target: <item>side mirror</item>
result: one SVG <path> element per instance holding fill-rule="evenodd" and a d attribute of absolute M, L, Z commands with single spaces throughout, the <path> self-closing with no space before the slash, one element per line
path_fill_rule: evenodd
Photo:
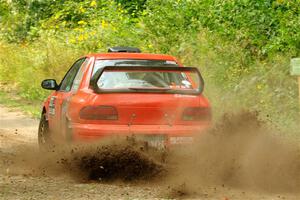
<path fill-rule="evenodd" d="M 59 86 L 58 85 L 56 82 L 56 80 L 52 79 L 45 79 L 47 80 L 43 80 L 41 84 L 41 87 L 48 90 L 57 90 Z"/>

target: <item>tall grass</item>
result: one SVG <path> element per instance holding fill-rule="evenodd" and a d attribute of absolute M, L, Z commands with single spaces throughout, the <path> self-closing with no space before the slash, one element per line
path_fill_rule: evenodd
<path fill-rule="evenodd" d="M 204 30 L 192 40 L 187 40 L 179 45 L 179 49 L 171 49 L 170 53 L 178 57 L 185 65 L 199 67 L 204 77 L 206 83 L 205 94 L 210 100 L 216 117 L 220 116 L 225 112 L 230 112 L 246 108 L 252 110 L 260 111 L 261 118 L 281 127 L 289 128 L 297 126 L 298 111 L 297 90 L 297 83 L 295 79 L 289 75 L 289 57 L 279 55 L 268 60 L 248 60 L 242 48 L 232 43 L 224 42 L 217 37 L 211 34 L 206 30 Z M 50 93 L 40 88 L 40 82 L 46 78 L 54 78 L 59 81 L 76 58 L 81 55 L 88 53 L 87 49 L 83 50 L 53 37 L 46 37 L 26 45 L 6 44 L 2 43 L 0 46 L 0 79 L 2 84 L 5 83 L 10 87 L 16 87 L 21 96 L 33 100 L 42 100 Z M 138 44 L 147 52 L 159 52 L 160 46 L 152 46 L 150 50 L 142 39 Z M 103 44 L 99 44 L 105 46 L 105 40 Z"/>
<path fill-rule="evenodd" d="M 69 47 L 62 43 L 61 43 L 54 39 L 46 38 L 48 39 L 41 39 L 33 43 L 21 45 L 13 44 L 0 44 L 0 71 L 1 69 L 0 77 L 1 83 L 9 86 L 6 87 L 15 87 L 21 96 L 27 99 L 36 100 L 43 100 L 48 93 L 47 91 L 41 89 L 40 86 L 41 81 L 46 78 L 54 78 L 60 81 L 66 71 L 80 54 L 80 51 Z"/>
<path fill-rule="evenodd" d="M 81 0 L 77 2 L 66 0 L 50 1 L 46 0 L 42 2 L 36 0 L 34 5 L 29 3 L 28 10 L 24 10 L 22 6 L 18 9 L 18 1 L 14 1 L 14 15 L 7 14 L 2 18 L 7 20 L 0 23 L 3 27 L 0 31 L 0 83 L 10 87 L 16 88 L 20 95 L 27 99 L 41 101 L 47 96 L 48 92 L 40 88 L 40 82 L 46 78 L 54 78 L 59 81 L 75 59 L 79 56 L 91 52 L 101 52 L 106 51 L 107 47 L 120 45 L 129 46 L 137 46 L 145 52 L 158 53 L 168 53 L 176 56 L 186 65 L 199 67 L 206 81 L 205 93 L 210 99 L 216 118 L 223 113 L 245 108 L 260 111 L 260 116 L 271 123 L 286 128 L 297 127 L 299 111 L 297 85 L 295 78 L 289 75 L 289 63 L 291 57 L 299 54 L 298 19 L 300 7 L 290 6 L 299 4 L 294 1 L 275 1 L 270 7 L 270 1 L 261 1 L 257 4 L 253 1 L 227 1 L 223 0 L 203 1 L 193 1 L 169 0 L 165 1 L 151 0 L 143 3 L 139 10 L 126 10 L 127 7 L 112 0 L 104 1 Z M 44 9 L 48 13 L 41 12 L 40 8 Z M 23 15 L 26 20 L 20 21 Z"/>

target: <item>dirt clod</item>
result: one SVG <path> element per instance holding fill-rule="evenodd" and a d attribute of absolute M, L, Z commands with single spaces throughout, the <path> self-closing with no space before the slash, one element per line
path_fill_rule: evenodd
<path fill-rule="evenodd" d="M 90 150 L 82 154 L 83 153 L 76 154 L 72 159 L 73 165 L 77 166 L 77 169 L 80 170 L 83 175 L 90 180 L 99 180 L 103 181 L 120 180 L 126 181 L 141 180 L 147 180 L 154 179 L 165 170 L 162 165 L 156 162 L 145 154 L 130 146 L 126 145 L 116 146 L 118 145 L 110 145 L 108 146 L 99 147 L 93 150 Z"/>

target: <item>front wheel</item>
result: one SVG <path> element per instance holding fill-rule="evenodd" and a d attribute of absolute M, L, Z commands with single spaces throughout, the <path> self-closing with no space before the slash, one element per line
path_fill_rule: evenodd
<path fill-rule="evenodd" d="M 46 113 L 43 113 L 40 120 L 38 131 L 38 140 L 39 148 L 45 150 L 50 148 L 53 144 L 50 133 L 49 129 L 49 125 L 47 120 L 46 117 Z"/>

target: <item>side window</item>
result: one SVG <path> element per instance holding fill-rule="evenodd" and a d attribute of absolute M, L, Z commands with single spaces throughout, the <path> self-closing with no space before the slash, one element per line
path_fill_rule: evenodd
<path fill-rule="evenodd" d="M 77 74 L 74 79 L 73 83 L 72 88 L 71 90 L 75 92 L 77 91 L 79 87 L 85 71 L 87 65 L 89 61 L 89 59 L 86 59 L 83 63 Z"/>
<path fill-rule="evenodd" d="M 85 60 L 85 58 L 81 59 L 75 62 L 68 72 L 67 73 L 62 81 L 60 85 L 60 91 L 65 91 L 67 92 L 71 90 L 73 82 L 74 79 L 82 64 Z"/>

